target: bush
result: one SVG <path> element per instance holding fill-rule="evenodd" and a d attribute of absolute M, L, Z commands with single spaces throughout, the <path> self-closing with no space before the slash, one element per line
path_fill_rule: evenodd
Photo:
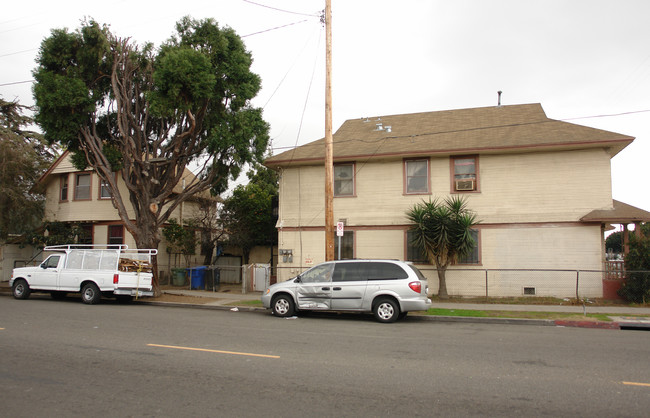
<path fill-rule="evenodd" d="M 637 303 L 643 303 L 650 302 L 650 238 L 646 236 L 639 237 L 632 235 L 630 241 L 630 249 L 629 253 L 625 258 L 625 267 L 628 272 L 626 279 L 618 293 L 622 297 L 630 302 Z"/>

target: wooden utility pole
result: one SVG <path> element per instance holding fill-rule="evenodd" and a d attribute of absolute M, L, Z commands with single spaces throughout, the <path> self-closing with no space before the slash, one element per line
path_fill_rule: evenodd
<path fill-rule="evenodd" d="M 326 36 L 326 85 L 325 98 L 326 102 L 325 107 L 325 243 L 326 249 L 325 260 L 328 261 L 334 260 L 334 231 L 333 198 L 334 179 L 333 170 L 333 144 L 332 121 L 332 85 L 331 81 L 332 71 L 332 51 L 331 0 L 326 0 L 325 16 Z"/>

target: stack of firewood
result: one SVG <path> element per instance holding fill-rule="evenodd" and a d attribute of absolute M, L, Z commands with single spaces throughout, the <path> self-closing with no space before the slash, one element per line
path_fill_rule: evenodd
<path fill-rule="evenodd" d="M 119 267 L 118 267 L 120 271 L 129 272 L 139 272 L 137 271 L 143 272 L 152 273 L 152 266 L 150 262 L 141 260 L 137 260 L 125 258 L 120 258 L 119 261 Z"/>

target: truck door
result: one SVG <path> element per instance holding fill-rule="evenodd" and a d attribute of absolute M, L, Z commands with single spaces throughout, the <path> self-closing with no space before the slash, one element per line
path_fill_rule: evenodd
<path fill-rule="evenodd" d="M 60 255 L 51 255 L 44 261 L 40 265 L 41 270 L 32 275 L 32 276 L 29 280 L 29 284 L 31 288 L 36 289 L 55 290 L 57 289 L 59 272 L 63 266 L 59 266 L 62 262 L 63 257 Z"/>
<path fill-rule="evenodd" d="M 331 305 L 332 285 L 332 272 L 334 267 L 333 262 L 316 266 L 300 275 L 300 281 L 297 285 L 296 292 L 298 309 L 321 310 L 329 310 Z"/>

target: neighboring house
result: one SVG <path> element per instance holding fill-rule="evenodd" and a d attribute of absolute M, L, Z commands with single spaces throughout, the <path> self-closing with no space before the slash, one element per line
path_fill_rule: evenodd
<path fill-rule="evenodd" d="M 46 201 L 44 215 L 44 220 L 80 224 L 87 232 L 85 241 L 78 243 L 95 244 L 126 244 L 131 248 L 136 248 L 134 239 L 126 229 L 111 201 L 110 193 L 96 173 L 91 170 L 79 171 L 73 166 L 69 152 L 65 152 L 61 157 L 57 159 L 39 181 L 45 192 Z M 166 271 L 177 263 L 185 268 L 186 259 L 166 254 L 167 245 L 163 238 L 159 247 L 158 265 L 160 271 Z M 171 216 L 177 220 L 192 218 L 198 214 L 199 206 L 194 199 L 181 204 Z M 118 174 L 118 184 L 126 205 L 130 207 L 126 186 Z M 204 262 L 198 244 L 196 255 L 191 257 L 191 265 L 199 265 Z M 178 185 L 179 191 L 183 183 L 189 183 L 194 175 L 188 169 Z"/>
<path fill-rule="evenodd" d="M 436 273 L 409 242 L 409 225 L 404 213 L 417 202 L 456 194 L 464 196 L 481 221 L 474 232 L 477 243 L 474 252 L 448 271 L 448 289 L 451 295 L 481 295 L 486 269 L 534 269 L 538 272 L 502 272 L 500 296 L 522 295 L 527 284 L 545 282 L 546 293 L 558 296 L 575 296 L 575 270 L 604 270 L 604 232 L 608 223 L 630 223 L 650 220 L 650 213 L 635 208 L 634 216 L 621 212 L 621 206 L 612 200 L 610 159 L 633 141 L 633 137 L 547 118 L 539 103 L 364 118 L 346 121 L 334 135 L 334 221 L 346 223 L 341 248 L 343 258 L 389 258 L 415 261 L 426 272 L 431 292 L 437 292 Z M 278 233 L 279 237 L 278 281 L 286 280 L 309 266 L 325 260 L 324 219 L 324 143 L 321 139 L 271 157 L 264 164 L 280 172 Z M 583 296 L 602 296 L 601 274 L 581 281 Z M 574 270 L 569 279 L 552 279 L 540 270 Z M 466 269 L 480 270 L 472 275 L 459 272 Z"/>

